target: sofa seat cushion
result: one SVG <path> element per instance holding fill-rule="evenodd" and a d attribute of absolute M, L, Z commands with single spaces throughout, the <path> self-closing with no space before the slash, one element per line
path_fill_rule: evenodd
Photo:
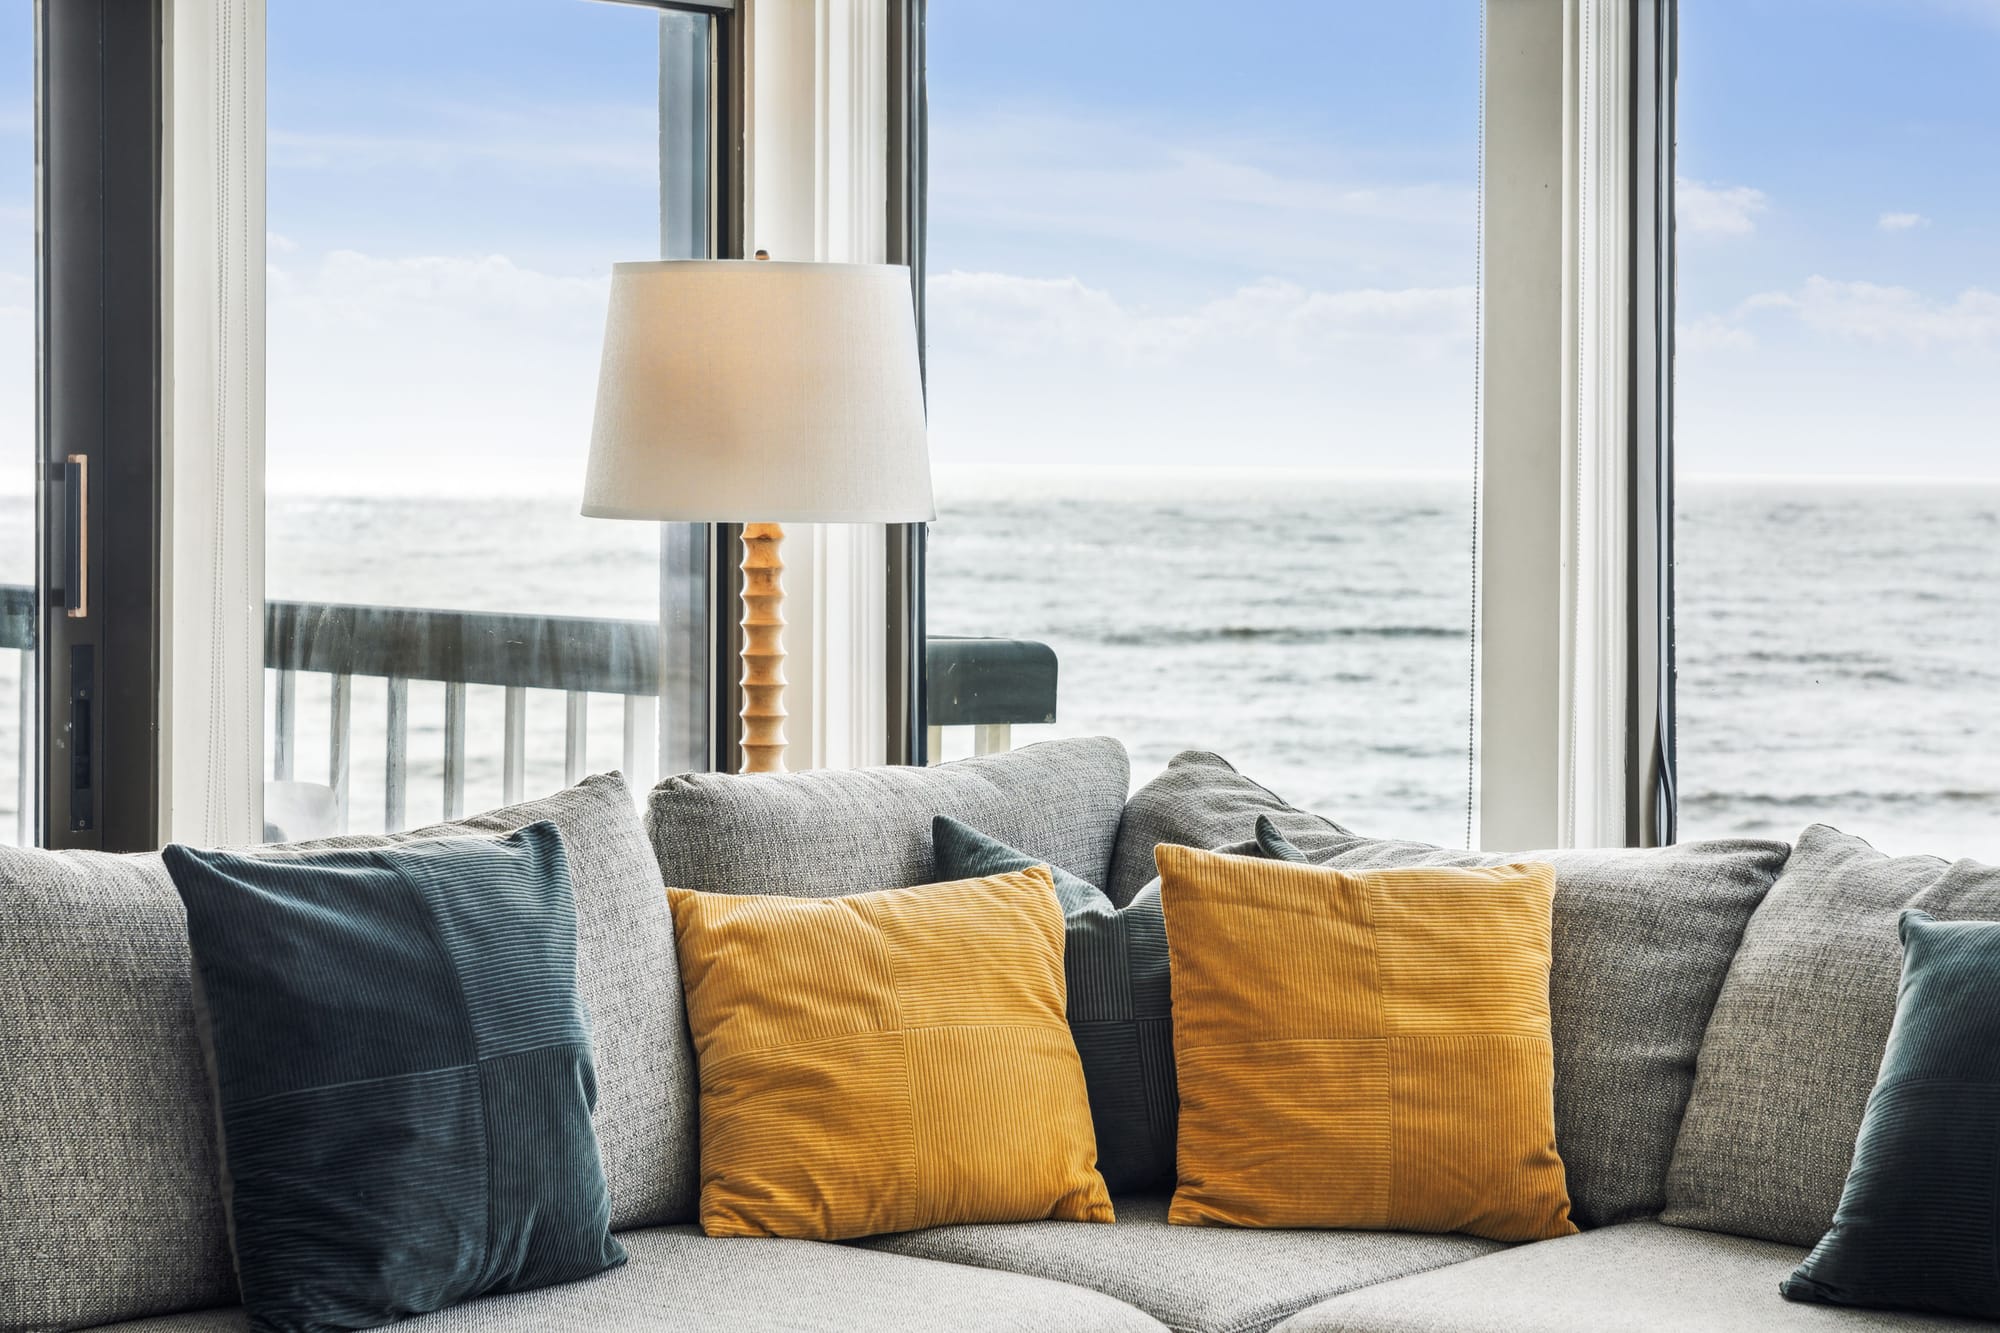
<path fill-rule="evenodd" d="M 1666 1202 L 1668 1170 L 1710 1016 L 1747 923 L 1787 861 L 1786 844 L 1743 840 L 1692 842 L 1659 849 L 1567 850 L 1497 855 L 1307 830 L 1288 837 L 1316 864 L 1351 870 L 1414 866 L 1491 866 L 1524 859 L 1549 862 L 1556 870 L 1550 997 L 1554 1049 L 1556 1141 L 1564 1163 L 1574 1220 L 1586 1228 L 1657 1216 Z"/>
<path fill-rule="evenodd" d="M 666 779 L 650 795 L 648 823 L 660 870 L 667 885 L 695 890 L 823 897 L 918 885 L 932 881 L 932 817 L 945 813 L 1092 884 L 1105 883 L 1129 785 L 1129 768 L 1123 745 L 1107 737 L 1046 742 L 930 768 L 896 766 L 769 775 L 689 774 Z"/>
<path fill-rule="evenodd" d="M 1874 1333 L 1992 1327 L 1975 1321 L 1801 1305 L 1782 1299 L 1777 1286 L 1804 1255 L 1802 1248 L 1641 1221 L 1515 1248 L 1454 1266 L 1342 1295 L 1308 1308 L 1278 1326 L 1281 1333 L 1817 1333 Z"/>
<path fill-rule="evenodd" d="M 929 1333 L 939 1329 L 991 1333 L 1159 1333 L 1160 1324 L 1138 1310 L 1094 1291 L 1031 1277 L 967 1268 L 811 1241 L 708 1238 L 690 1226 L 621 1233 L 630 1261 L 622 1268 L 565 1286 L 481 1299 L 386 1327 L 411 1333 L 695 1333 L 737 1329 L 792 1333 L 839 1333 L 860 1328 L 885 1333 Z M 108 1326 L 120 1333 L 249 1333 L 244 1312 L 227 1308 Z"/>
<path fill-rule="evenodd" d="M 1259 815 L 1269 817 L 1278 830 L 1294 838 L 1352 835 L 1333 821 L 1297 808 L 1241 773 L 1215 753 L 1190 750 L 1177 754 L 1166 769 L 1131 795 L 1118 830 L 1115 858 L 1109 879 L 1092 879 L 1121 908 L 1157 877 L 1154 850 L 1162 843 L 1210 850 L 1251 839 Z"/>
<path fill-rule="evenodd" d="M 1117 1222 L 1109 1226 L 1062 1222 L 946 1227 L 870 1240 L 870 1248 L 1076 1284 L 1135 1305 L 1179 1333 L 1260 1333 L 1296 1311 L 1338 1293 L 1481 1256 L 1502 1248 L 1495 1242 L 1467 1236 L 1328 1230 L 1247 1229 L 1169 1226 L 1167 1198 L 1161 1197 L 1115 1199 Z"/>

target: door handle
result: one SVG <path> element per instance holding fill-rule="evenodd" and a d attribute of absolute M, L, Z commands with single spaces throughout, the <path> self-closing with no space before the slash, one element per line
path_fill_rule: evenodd
<path fill-rule="evenodd" d="M 64 588 L 66 615 L 71 618 L 85 618 L 88 611 L 88 455 L 71 454 L 66 457 L 64 471 L 68 516 L 68 548 L 65 553 Z"/>

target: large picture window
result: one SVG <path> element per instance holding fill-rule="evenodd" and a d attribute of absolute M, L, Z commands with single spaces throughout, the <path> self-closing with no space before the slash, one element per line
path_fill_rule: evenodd
<path fill-rule="evenodd" d="M 1995 280 L 2000 192 L 1992 86 L 2000 29 L 1978 6 L 1816 6 L 1809 23 L 1785 7 L 1681 0 L 1680 221 L 1678 640 L 1682 837 L 1746 833 L 1791 839 L 1806 821 L 1831 822 L 1893 851 L 2000 857 L 2000 716 L 1993 642 L 2000 616 L 2000 299 Z"/>
<path fill-rule="evenodd" d="M 1212 5 L 935 5 L 930 13 L 929 389 L 940 515 L 930 542 L 929 632 L 1026 640 L 1052 648 L 1060 674 L 1054 724 L 1016 727 L 1013 740 L 1101 731 L 1126 741 L 1141 781 L 1184 747 L 1214 748 L 1289 798 L 1376 832 L 1459 843 L 1466 836 L 1468 623 L 1480 45 L 1478 5 L 1441 2 L 1391 7 L 1279 3 L 1250 24 L 1220 23 Z M 974 749 L 978 733 L 945 731 L 946 758 Z"/>
<path fill-rule="evenodd" d="M 578 516 L 609 273 L 615 260 L 706 253 L 716 240 L 712 114 L 719 19 L 697 8 L 534 1 L 382 3 L 272 6 L 270 18 L 268 512 L 269 676 L 267 834 L 402 826 L 551 790 L 589 770 L 621 767 L 642 791 L 664 754 L 681 766 L 707 742 L 684 734 L 706 681 L 679 674 L 661 717 L 662 659 L 687 646 L 659 633 L 664 571 L 661 528 Z"/>
<path fill-rule="evenodd" d="M 34 782 L 35 496 L 35 461 L 38 456 L 36 382 L 36 125 L 35 14 L 31 4 L 15 3 L 0 10 L 0 841 L 25 845 L 34 842 Z"/>

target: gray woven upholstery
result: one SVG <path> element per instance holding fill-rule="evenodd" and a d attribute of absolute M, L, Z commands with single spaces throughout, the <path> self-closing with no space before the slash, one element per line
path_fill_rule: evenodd
<path fill-rule="evenodd" d="M 1468 1259 L 1500 1249 L 1495 1242 L 1464 1236 L 1351 1231 L 1168 1226 L 1166 1198 L 1116 1200 L 1114 1225 L 1055 1222 L 946 1227 L 867 1241 L 872 1248 L 1061 1281 L 1095 1289 L 1141 1308 L 1180 1333 L 1252 1333 L 1269 1328 L 1294 1311 L 1351 1288 Z"/>
<path fill-rule="evenodd" d="M 1090 881 L 1102 885 L 1115 904 L 1122 907 L 1159 874 L 1154 864 L 1154 848 L 1162 843 L 1211 849 L 1253 838 L 1257 815 L 1268 815 L 1282 832 L 1295 839 L 1348 832 L 1324 817 L 1298 809 L 1240 773 L 1215 753 L 1190 750 L 1178 754 L 1164 771 L 1131 795 L 1119 829 L 1116 853 L 1109 878 Z"/>
<path fill-rule="evenodd" d="M 1886 857 L 1858 838 L 1816 825 L 1803 833 L 1782 876 L 1751 920 L 1714 1010 L 1669 1178 L 1665 1221 L 1801 1245 L 1814 1244 L 1832 1223 L 1893 1018 L 1903 958 L 1896 925 L 1903 907 L 1917 907 L 1940 919 L 2000 919 L 2000 868 L 1928 857 Z"/>
<path fill-rule="evenodd" d="M 1361 1290 L 1314 1306 L 1280 1325 L 1280 1333 L 1897 1333 L 1992 1327 L 1972 1321 L 1802 1305 L 1784 1301 L 1776 1288 L 1805 1252 L 1796 1247 L 1648 1223 L 1634 1223 L 1523 1246 L 1449 1268 Z"/>
<path fill-rule="evenodd" d="M 159 857 L 0 850 L 0 1122 L 0 1328 L 73 1327 L 231 1302 L 235 1288 L 218 1192 L 210 1101 L 193 1026 L 185 916 Z M 547 817 L 559 826 L 569 853 L 579 921 L 579 981 L 591 1012 L 600 1092 L 596 1124 L 618 1225 L 661 1216 L 691 1218 L 695 1194 L 694 1087 L 671 923 L 638 818 L 623 780 L 611 774 L 545 800 L 399 837 L 515 828 Z M 381 837 L 351 837 L 311 845 L 381 845 Z"/>
<path fill-rule="evenodd" d="M 65 1328 L 234 1300 L 234 1282 L 219 1195 L 206 1079 L 193 1023 L 189 956 L 182 904 L 158 858 L 0 849 L 0 1187 L 0 1329 Z"/>
<path fill-rule="evenodd" d="M 776 1333 L 933 1333 L 938 1330 L 996 1333 L 1157 1333 L 1161 1327 L 1139 1311 L 1094 1292 L 1035 1279 L 955 1267 L 815 1242 L 765 1239 L 710 1239 L 688 1226 L 627 1233 L 619 1238 L 631 1254 L 627 1266 L 575 1284 L 478 1300 L 389 1327 L 405 1333 L 725 1333 L 731 1329 Z M 248 1320 L 232 1308 L 117 1325 L 118 1333 L 248 1333 Z"/>
<path fill-rule="evenodd" d="M 674 886 L 708 891 L 830 896 L 926 883 L 932 875 L 931 820 L 943 813 L 1093 884 L 1104 883 L 1130 780 L 1124 747 L 1110 738 L 1056 740 L 931 768 L 893 767 L 771 775 L 690 774 L 668 779 L 653 789 L 648 809 L 649 830 L 664 880 Z"/>
<path fill-rule="evenodd" d="M 1479 854 L 1309 830 L 1292 839 L 1314 862 L 1345 867 L 1501 864 L 1521 859 L 1548 860 L 1558 871 L 1552 942 L 1551 1013 L 1555 1058 L 1557 1145 L 1565 1164 L 1573 1217 L 1583 1226 L 1602 1226 L 1658 1214 L 1665 1204 L 1667 1172 L 1709 1016 L 1747 921 L 1785 863 L 1788 848 L 1780 843 L 1749 841 L 1692 842 L 1659 849 Z"/>

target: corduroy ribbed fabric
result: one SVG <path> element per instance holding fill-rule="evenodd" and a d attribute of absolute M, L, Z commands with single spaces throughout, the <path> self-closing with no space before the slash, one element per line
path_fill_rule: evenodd
<path fill-rule="evenodd" d="M 577 989 L 575 913 L 563 839 L 546 820 L 502 836 L 415 841 L 392 847 L 271 856 L 166 848 L 163 860 L 186 907 L 199 1019 L 214 1076 L 226 1208 L 244 1305 L 257 1329 L 277 1333 L 369 1328 L 486 1293 L 524 1290 L 589 1276 L 626 1259 L 608 1229 L 610 1201 L 590 1116 L 597 1095 L 587 1015 Z"/>
<path fill-rule="evenodd" d="M 1911 1309 L 2000 1319 L 2000 1035 L 2000 922 L 1941 922 L 1919 910 L 1905 910 L 1899 920 L 1904 960 L 1898 1003 L 1877 1083 L 1868 1103 L 1850 1172 L 1831 1228 L 1780 1290 L 1791 1300 L 1850 1306 Z"/>
<path fill-rule="evenodd" d="M 1065 915 L 1064 959 L 1068 1022 L 1084 1068 L 1097 1141 L 1099 1169 L 1112 1195 L 1169 1191 L 1174 1181 L 1174 1137 L 1177 1118 L 1167 948 L 1157 884 L 1145 887 L 1125 909 L 1114 907 L 1102 890 L 1051 864 L 1055 890 Z M 934 818 L 932 839 L 937 879 L 951 881 L 1017 871 L 1045 863 L 944 814 Z"/>
<path fill-rule="evenodd" d="M 1546 865 L 1349 872 L 1163 845 L 1156 850 L 1171 959 L 1176 1062 L 1181 1105 L 1172 1223 L 1461 1232 L 1507 1242 L 1572 1234 L 1563 1166 L 1555 1144 L 1549 982 L 1554 871 Z"/>
<path fill-rule="evenodd" d="M 1046 867 L 980 879 L 819 899 L 669 890 L 700 1081 L 700 1222 L 708 1235 L 836 1240 L 952 1223 L 1058 1219 L 1109 1223 L 1114 1213 L 1100 1173 L 1082 1066 L 1065 1019 L 1062 916 Z"/>

